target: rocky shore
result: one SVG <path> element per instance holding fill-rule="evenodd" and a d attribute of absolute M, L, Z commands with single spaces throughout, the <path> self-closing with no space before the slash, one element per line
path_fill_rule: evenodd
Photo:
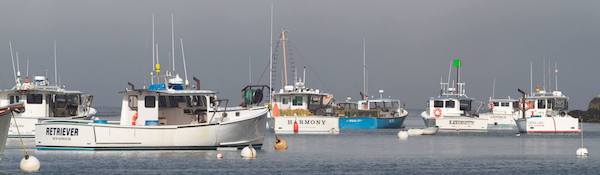
<path fill-rule="evenodd" d="M 599 122 L 600 124 L 600 96 L 597 96 L 592 99 L 588 105 L 588 107 L 587 111 L 577 110 L 570 111 L 568 114 L 574 117 L 581 118 L 582 118 L 584 122 Z"/>

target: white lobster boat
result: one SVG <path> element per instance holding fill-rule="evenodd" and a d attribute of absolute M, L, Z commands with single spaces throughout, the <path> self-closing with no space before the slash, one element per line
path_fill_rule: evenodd
<path fill-rule="evenodd" d="M 520 113 L 516 122 L 519 132 L 524 133 L 579 133 L 580 131 L 578 119 L 567 114 L 568 106 L 568 97 L 564 95 L 561 91 L 554 91 L 551 93 L 547 93 L 542 90 L 538 90 L 535 94 L 526 98 L 526 107 L 525 114 Z"/>
<path fill-rule="evenodd" d="M 478 117 L 476 112 L 472 108 L 473 99 L 468 97 L 465 93 L 465 83 L 461 83 L 459 80 L 459 73 L 458 69 L 460 66 L 460 60 L 454 62 L 457 68 L 457 82 L 455 87 L 451 87 L 449 82 L 446 83 L 440 82 L 441 91 L 439 96 L 430 98 L 426 106 L 426 110 L 421 113 L 421 115 L 427 128 L 438 126 L 440 131 L 487 131 L 487 119 L 483 119 Z"/>
<path fill-rule="evenodd" d="M 105 120 L 71 121 L 54 120 L 44 121 L 36 125 L 36 145 L 38 149 L 73 149 L 94 150 L 167 149 L 177 150 L 188 149 L 216 149 L 220 147 L 243 147 L 251 144 L 257 147 L 261 146 L 263 142 L 266 120 L 267 108 L 263 106 L 243 107 L 227 107 L 227 101 L 217 99 L 216 92 L 207 90 L 199 90 L 181 89 L 181 84 L 168 83 L 168 84 L 159 83 L 151 86 L 147 89 L 129 89 L 122 93 L 123 97 L 120 122 L 109 122 Z M 178 80 L 173 82 L 182 82 Z"/>
<path fill-rule="evenodd" d="M 21 113 L 15 115 L 16 123 L 13 122 L 8 133 L 9 137 L 33 137 L 35 134 L 35 124 L 44 120 L 59 119 L 63 120 L 72 119 L 86 119 L 96 114 L 96 110 L 91 107 L 93 96 L 79 91 L 74 91 L 66 90 L 58 86 L 50 85 L 47 78 L 43 76 L 35 76 L 31 82 L 28 77 L 23 80 L 19 78 L 16 85 L 12 89 L 0 91 L 0 106 L 18 103 L 23 103 L 27 110 Z M 16 126 L 18 124 L 20 132 L 17 133 Z"/>
<path fill-rule="evenodd" d="M 513 98 L 507 97 L 509 98 L 490 99 L 488 106 L 490 110 L 489 112 L 479 114 L 480 118 L 488 120 L 488 129 L 509 130 L 516 129 L 516 124 L 515 120 L 520 113 L 519 110 L 519 100 Z"/>

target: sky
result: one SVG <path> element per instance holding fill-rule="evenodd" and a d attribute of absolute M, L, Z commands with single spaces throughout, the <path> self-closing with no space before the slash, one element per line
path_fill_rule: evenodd
<path fill-rule="evenodd" d="M 126 82 L 131 82 L 140 87 L 147 84 L 152 62 L 152 14 L 156 14 L 156 32 L 159 49 L 159 58 L 164 70 L 170 68 L 170 13 L 174 13 L 176 40 L 183 38 L 188 74 L 200 78 L 202 88 L 218 91 L 221 98 L 228 98 L 235 102 L 240 101 L 240 89 L 249 82 L 249 74 L 255 84 L 268 84 L 269 42 L 270 29 L 269 24 L 270 4 L 274 5 L 273 37 L 276 41 L 282 28 L 287 31 L 291 57 L 299 72 L 302 66 L 307 66 L 307 86 L 335 94 L 337 101 L 344 101 L 348 95 L 357 99 L 362 88 L 362 39 L 366 39 L 366 53 L 369 94 L 376 96 L 379 89 L 384 89 L 384 95 L 400 99 L 410 108 L 423 108 L 427 99 L 439 92 L 440 78 L 446 79 L 451 61 L 457 57 L 462 59 L 462 79 L 467 83 L 467 95 L 481 101 L 486 101 L 492 94 L 492 81 L 496 80 L 495 97 L 518 96 L 517 88 L 529 89 L 529 63 L 533 61 L 534 83 L 541 87 L 543 60 L 558 64 L 558 88 L 571 98 L 571 109 L 586 109 L 589 100 L 600 93 L 600 34 L 600 1 L 520 0 L 487 1 L 471 0 L 228 0 L 0 0 L 0 89 L 8 89 L 14 85 L 8 41 L 12 39 L 20 56 L 21 72 L 26 73 L 26 59 L 30 62 L 29 75 L 48 75 L 53 83 L 53 41 L 57 41 L 58 73 L 61 81 L 69 89 L 93 93 L 96 106 L 121 106 L 119 92 L 128 87 Z M 176 72 L 184 74 L 179 43 L 175 48 Z M 280 83 L 274 83 L 274 88 L 280 88 Z"/>

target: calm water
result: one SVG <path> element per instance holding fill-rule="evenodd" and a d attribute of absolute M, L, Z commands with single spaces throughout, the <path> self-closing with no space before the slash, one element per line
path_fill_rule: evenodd
<path fill-rule="evenodd" d="M 600 124 L 584 124 L 586 144 L 592 155 L 586 159 L 577 159 L 574 152 L 579 146 L 579 135 L 526 135 L 516 136 L 514 131 L 492 131 L 485 133 L 443 133 L 433 136 L 419 136 L 403 141 L 397 140 L 397 130 L 355 131 L 344 131 L 339 135 L 289 135 L 284 137 L 289 142 L 289 149 L 283 153 L 272 150 L 273 134 L 269 132 L 263 149 L 258 151 L 258 158 L 250 160 L 241 159 L 238 151 L 78 151 L 40 151 L 29 149 L 42 163 L 41 174 L 210 174 L 424 174 L 596 174 L 600 174 L 600 144 Z M 0 164 L 0 172 L 10 174 L 19 173 L 18 164 L 22 156 L 19 139 L 9 139 L 8 147 Z M 407 127 L 422 127 L 422 122 L 417 115 L 420 111 L 412 111 L 406 122 Z M 30 149 L 34 146 L 33 139 L 26 139 L 26 144 Z M 218 152 L 224 153 L 225 158 L 220 160 L 215 158 Z"/>

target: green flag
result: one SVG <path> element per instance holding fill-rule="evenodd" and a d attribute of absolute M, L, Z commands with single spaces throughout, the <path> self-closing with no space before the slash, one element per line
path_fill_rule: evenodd
<path fill-rule="evenodd" d="M 454 59 L 453 64 L 454 67 L 456 68 L 460 68 L 461 66 L 461 62 L 460 58 L 456 57 L 458 58 Z"/>

